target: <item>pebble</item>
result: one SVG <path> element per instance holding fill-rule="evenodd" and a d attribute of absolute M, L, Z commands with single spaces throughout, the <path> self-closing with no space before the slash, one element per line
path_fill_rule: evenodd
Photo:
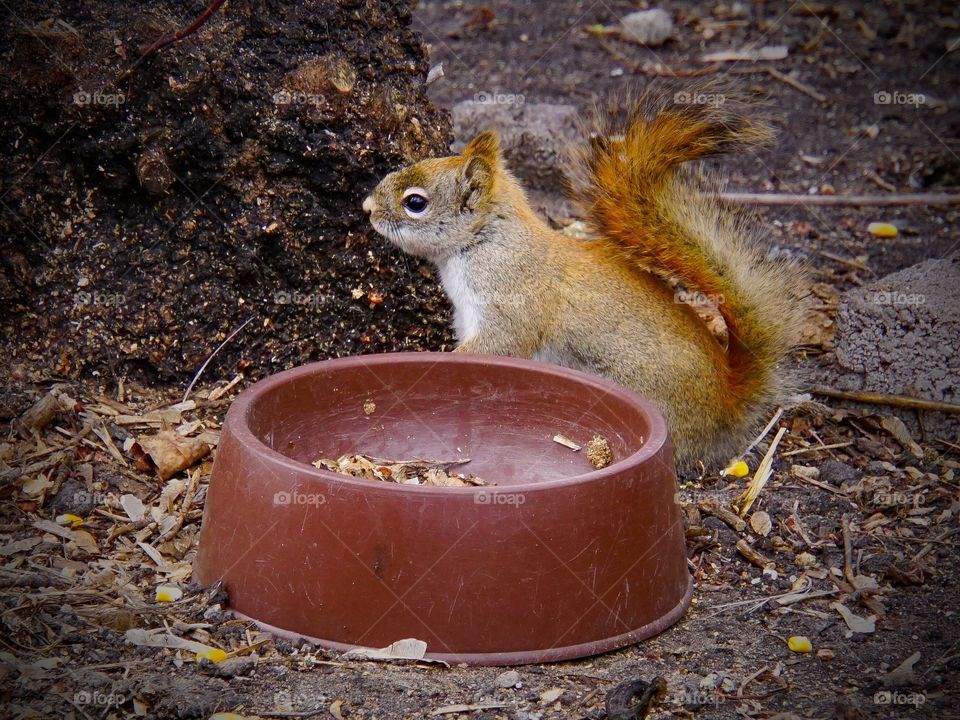
<path fill-rule="evenodd" d="M 501 688 L 508 688 L 515 687 L 520 681 L 520 673 L 514 670 L 509 670 L 499 674 L 495 680 L 496 687 Z"/>
<path fill-rule="evenodd" d="M 621 21 L 625 29 L 624 38 L 643 45 L 655 47 L 663 44 L 674 33 L 674 25 L 670 14 L 664 10 L 659 8 L 633 12 L 623 17 Z"/>
<path fill-rule="evenodd" d="M 820 467 L 820 480 L 833 486 L 839 487 L 845 483 L 852 483 L 856 481 L 857 477 L 857 470 L 851 466 L 835 460 L 826 460 Z"/>

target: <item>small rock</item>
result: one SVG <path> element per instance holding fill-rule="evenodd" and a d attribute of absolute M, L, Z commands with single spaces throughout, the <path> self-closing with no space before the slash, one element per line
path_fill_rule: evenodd
<path fill-rule="evenodd" d="M 943 259 L 929 260 L 878 280 L 867 286 L 849 291 L 842 296 L 836 314 L 836 356 L 840 367 L 848 372 L 837 384 L 840 389 L 876 391 L 950 402 L 960 400 L 960 356 L 955 351 L 957 338 L 960 333 L 960 305 L 956 301 L 957 288 L 960 283 L 960 256 L 954 255 Z M 927 412 L 923 421 L 927 435 L 951 437 L 960 426 L 957 416 Z M 898 414 L 913 432 L 920 429 L 912 413 Z"/>
<path fill-rule="evenodd" d="M 498 675 L 494 682 L 495 686 L 499 688 L 511 688 L 516 686 L 520 681 L 520 674 L 515 670 L 509 670 Z"/>
<path fill-rule="evenodd" d="M 479 132 L 490 129 L 498 132 L 507 166 L 521 178 L 526 188 L 550 193 L 563 194 L 566 190 L 563 168 L 568 147 L 582 140 L 577 109 L 574 105 L 525 102 L 524 96 L 515 94 L 478 93 L 475 100 L 457 103 L 452 109 L 456 141 L 452 148 L 457 153 Z"/>
<path fill-rule="evenodd" d="M 849 465 L 835 460 L 826 460 L 820 467 L 820 473 L 819 477 L 821 481 L 834 486 L 839 487 L 846 483 L 850 484 L 856 482 L 857 478 L 857 473 L 856 469 Z"/>
<path fill-rule="evenodd" d="M 54 515 L 71 514 L 83 517 L 92 513 L 96 505 L 94 494 L 88 491 L 84 483 L 75 479 L 66 481 L 52 501 L 50 507 Z"/>
<path fill-rule="evenodd" d="M 720 519 L 712 517 L 706 517 L 703 521 L 703 526 L 709 530 L 717 532 L 717 536 L 719 543 L 723 546 L 734 546 L 739 538 L 735 532 Z"/>
<path fill-rule="evenodd" d="M 673 34 L 674 28 L 673 21 L 669 13 L 659 7 L 647 10 L 634 12 L 623 17 L 621 22 L 625 30 L 622 36 L 627 39 L 646 46 L 655 47 L 663 44 Z"/>
<path fill-rule="evenodd" d="M 854 447 L 861 452 L 874 458 L 888 461 L 894 459 L 894 453 L 882 443 L 867 437 L 860 437 L 855 440 Z"/>
<path fill-rule="evenodd" d="M 771 532 L 772 526 L 772 522 L 769 514 L 761 510 L 753 513 L 750 519 L 750 525 L 754 532 L 765 537 Z"/>

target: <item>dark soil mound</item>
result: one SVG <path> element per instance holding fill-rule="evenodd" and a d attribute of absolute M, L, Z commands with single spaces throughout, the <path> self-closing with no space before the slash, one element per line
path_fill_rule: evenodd
<path fill-rule="evenodd" d="M 233 329 L 254 318 L 216 360 L 215 375 L 246 367 L 263 372 L 333 355 L 441 346 L 450 339 L 443 321 L 445 303 L 429 271 L 371 236 L 359 204 L 384 172 L 449 147 L 449 118 L 426 100 L 423 83 L 428 65 L 422 45 L 411 29 L 409 3 L 313 0 L 226 3 L 198 32 L 136 64 L 146 45 L 191 23 L 203 10 L 202 3 L 173 0 L 141 5 L 96 1 L 25 5 L 2 21 L 0 148 L 5 158 L 0 195 L 0 302 L 7 355 L 34 365 L 39 358 L 56 376 L 145 374 L 145 379 L 171 380 L 188 376 Z"/>

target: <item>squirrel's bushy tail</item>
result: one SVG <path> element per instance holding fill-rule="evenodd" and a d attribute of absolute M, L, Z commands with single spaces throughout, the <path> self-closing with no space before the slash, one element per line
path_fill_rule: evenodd
<path fill-rule="evenodd" d="M 752 423 L 783 393 L 776 367 L 791 347 L 801 311 L 795 299 L 797 272 L 790 265 L 769 260 L 757 249 L 756 230 L 743 213 L 724 206 L 695 174 L 679 170 L 682 163 L 764 143 L 772 138 L 772 130 L 755 106 L 729 90 L 701 86 L 673 93 L 648 92 L 630 103 L 626 113 L 609 112 L 599 114 L 588 145 L 578 155 L 573 184 L 575 199 L 582 204 L 588 223 L 602 242 L 612 243 L 652 273 L 680 280 L 686 288 L 714 300 L 730 334 L 725 356 L 726 381 L 720 411 L 725 414 L 726 434 Z"/>

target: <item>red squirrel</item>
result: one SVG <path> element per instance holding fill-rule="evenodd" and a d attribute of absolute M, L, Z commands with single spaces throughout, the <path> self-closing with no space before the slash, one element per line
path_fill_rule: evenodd
<path fill-rule="evenodd" d="M 772 130 L 749 103 L 733 95 L 711 105 L 677 102 L 698 94 L 659 95 L 647 93 L 624 113 L 602 116 L 589 141 L 578 151 L 572 188 L 593 238 L 580 240 L 551 229 L 532 209 L 522 188 L 504 164 L 496 133 L 487 131 L 474 138 L 459 156 L 425 160 L 387 175 L 362 205 L 376 231 L 404 250 L 434 262 L 454 309 L 459 351 L 539 359 L 608 377 L 652 400 L 666 417 L 680 465 L 724 462 L 740 450 L 783 398 L 788 384 L 782 365 L 804 310 L 796 295 L 802 274 L 794 262 L 769 259 L 757 246 L 761 231 L 750 217 L 721 203 L 709 181 L 684 163 L 763 143 L 772 138 Z M 680 295 L 708 298 L 726 325 L 726 343 L 716 337 L 699 314 Z"/>

